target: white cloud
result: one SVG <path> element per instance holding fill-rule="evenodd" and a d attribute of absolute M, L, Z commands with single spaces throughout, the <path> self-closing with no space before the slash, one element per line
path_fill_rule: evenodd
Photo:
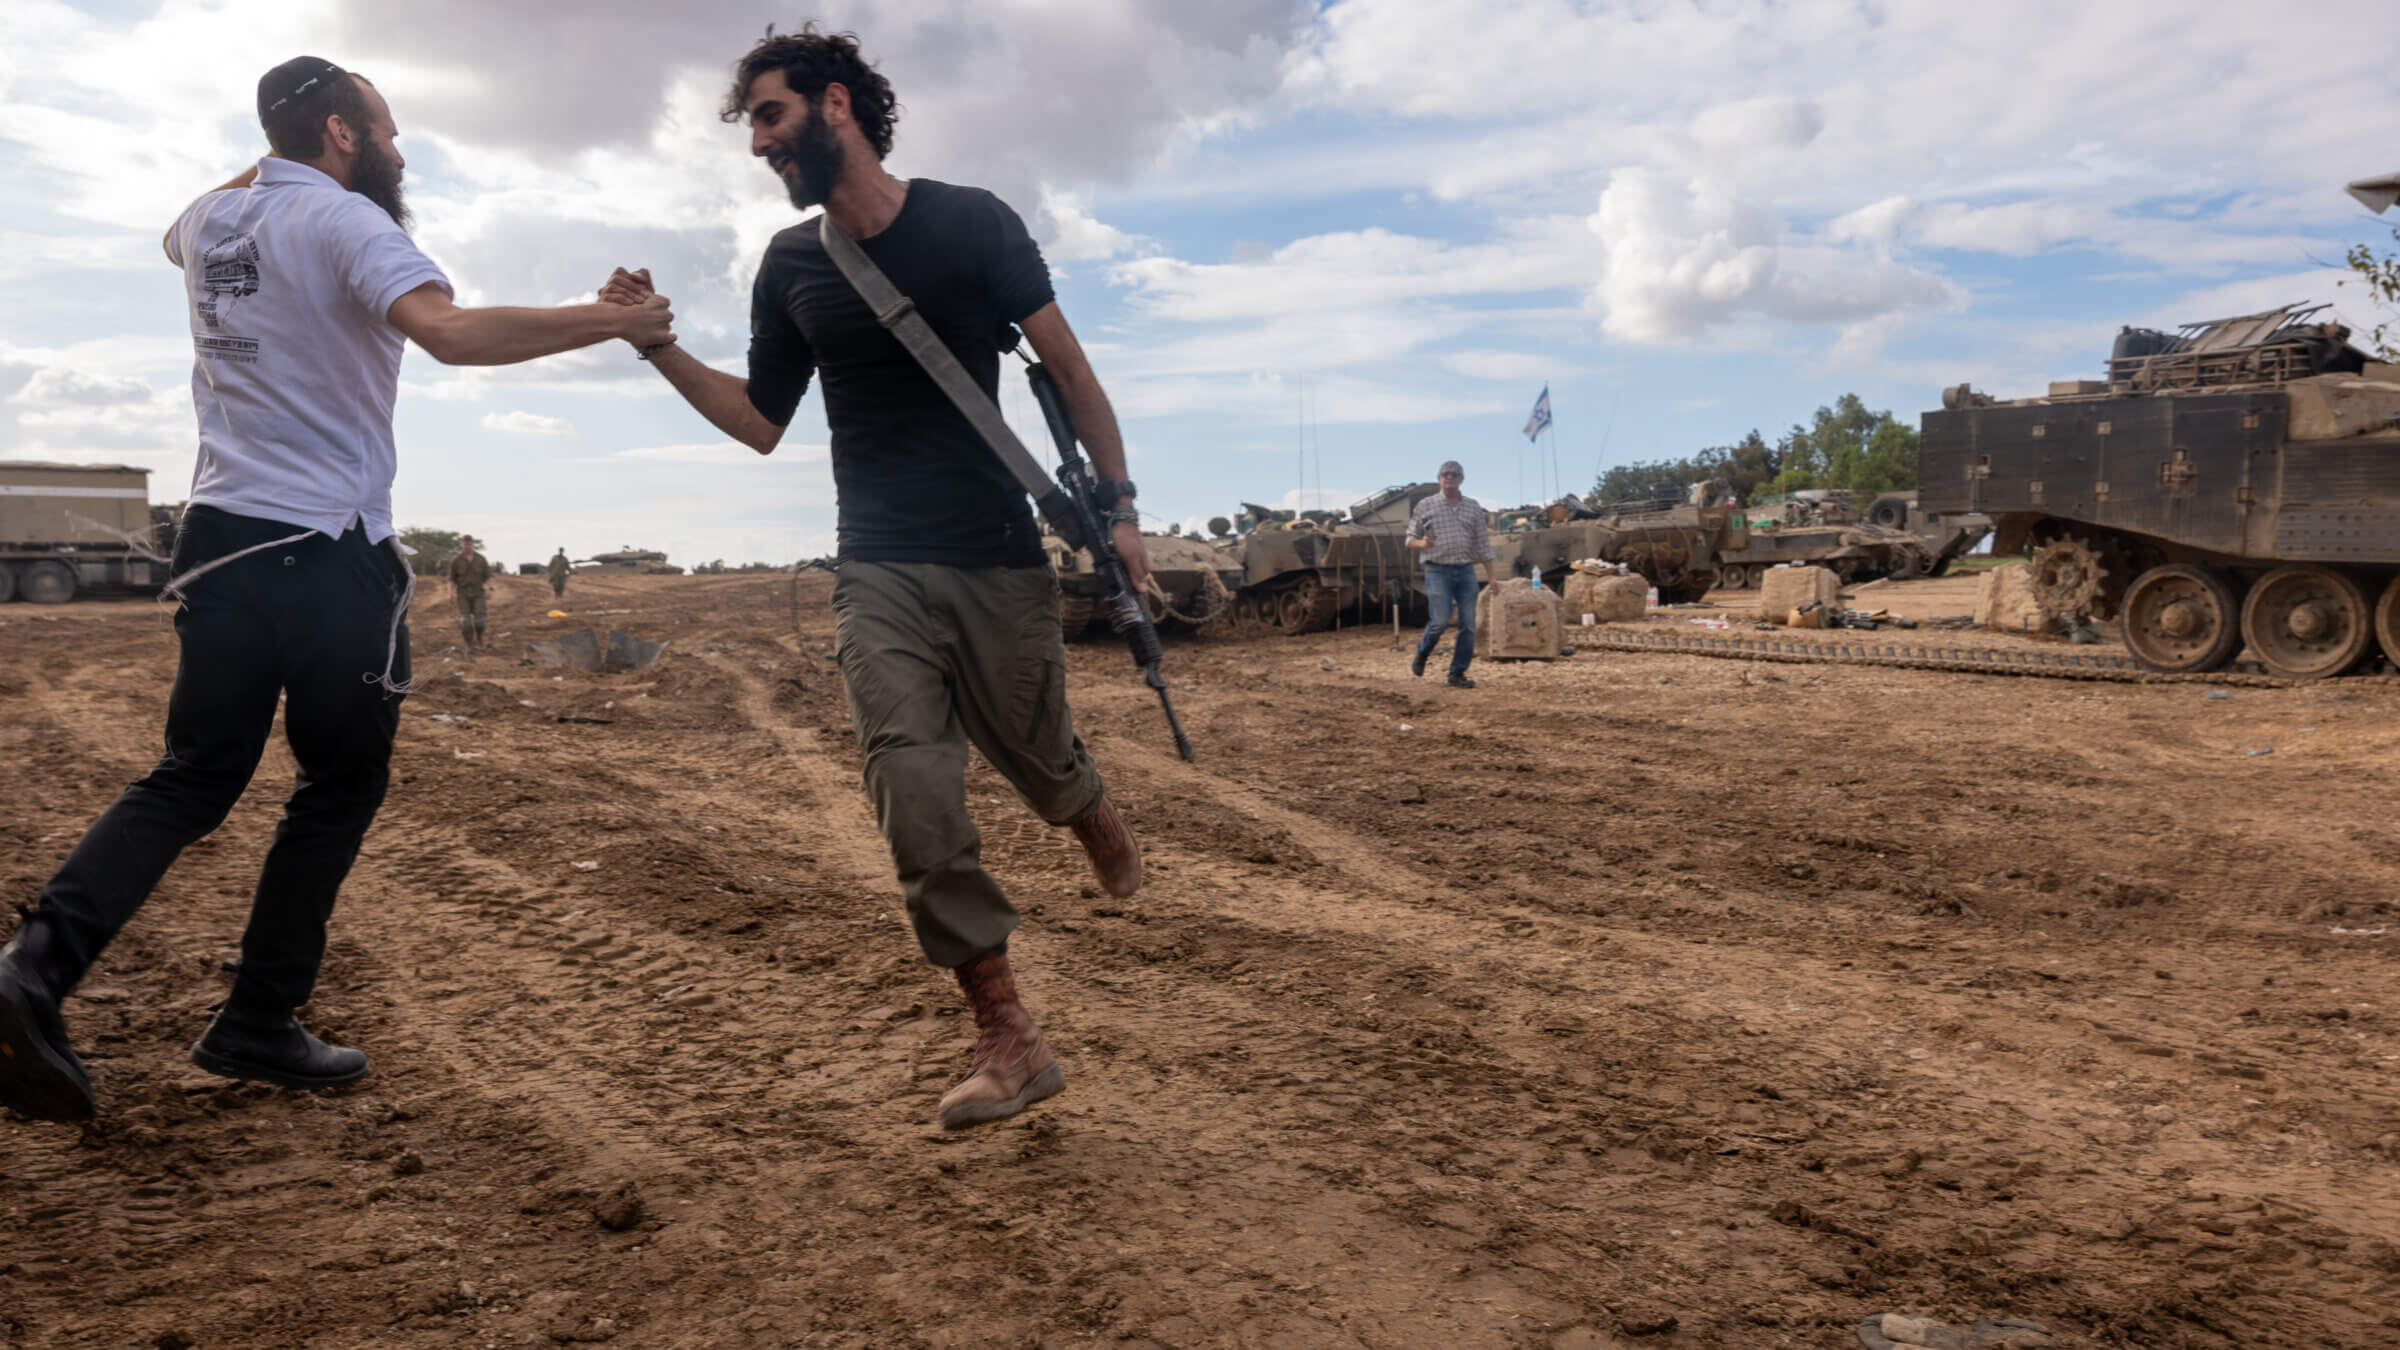
<path fill-rule="evenodd" d="M 102 408 L 145 403 L 153 400 L 153 391 L 146 381 L 128 377 L 96 375 L 77 370 L 45 366 L 35 371 L 27 382 L 10 398 L 11 402 L 56 408 Z"/>
<path fill-rule="evenodd" d="M 624 449 L 596 458 L 603 461 L 636 462 L 640 461 L 711 465 L 772 463 L 782 465 L 817 462 L 826 458 L 827 446 L 796 443 L 781 445 L 770 455 L 764 456 L 738 442 L 725 440 L 713 442 L 672 444 Z"/>
<path fill-rule="evenodd" d="M 1942 278 L 1874 251 L 1787 239 L 1776 215 L 1720 182 L 1701 180 L 1679 183 L 1656 170 L 1626 169 L 1615 175 L 1587 224 L 1600 241 L 1605 274 L 1592 296 L 1610 335 L 1628 342 L 1659 344 L 1686 341 L 1723 322 L 1752 314 L 1799 323 L 1847 324 L 1956 304 L 1959 292 Z"/>
<path fill-rule="evenodd" d="M 1044 189 L 1039 216 L 1046 225 L 1045 236 L 1052 241 L 1044 253 L 1051 262 L 1094 261 L 1105 260 L 1155 246 L 1154 242 L 1127 233 L 1091 217 L 1076 196 L 1053 189 Z"/>
<path fill-rule="evenodd" d="M 513 410 L 505 413 L 488 413 L 481 418 L 480 425 L 486 429 L 511 435 L 545 437 L 572 436 L 576 430 L 569 419 L 537 414 L 521 410 Z"/>
<path fill-rule="evenodd" d="M 1478 349 L 1445 353 L 1436 358 L 1441 365 L 1459 374 L 1478 380 L 1522 382 L 1542 380 L 1578 371 L 1578 367 L 1553 354 Z"/>

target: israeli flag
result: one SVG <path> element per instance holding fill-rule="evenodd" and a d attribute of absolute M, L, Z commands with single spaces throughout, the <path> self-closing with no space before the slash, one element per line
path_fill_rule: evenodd
<path fill-rule="evenodd" d="M 1540 433 L 1551 426 L 1552 420 L 1549 391 L 1545 385 L 1522 432 L 1531 440 L 1538 440 Z"/>

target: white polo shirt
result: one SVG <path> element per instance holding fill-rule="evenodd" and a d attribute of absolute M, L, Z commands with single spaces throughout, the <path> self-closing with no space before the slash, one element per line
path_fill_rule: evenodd
<path fill-rule="evenodd" d="M 200 447 L 189 503 L 294 524 L 336 537 L 356 523 L 378 544 L 394 532 L 389 494 L 397 470 L 392 420 L 405 337 L 386 320 L 393 301 L 429 281 L 451 290 L 446 278 L 384 210 L 312 167 L 268 156 L 252 187 L 207 193 L 187 208 L 169 235 L 169 254 L 184 271 L 196 357 L 193 384 Z"/>

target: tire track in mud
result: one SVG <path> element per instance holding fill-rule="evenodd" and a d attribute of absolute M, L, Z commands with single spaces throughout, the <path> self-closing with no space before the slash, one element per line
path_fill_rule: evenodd
<path fill-rule="evenodd" d="M 1390 1255 L 1412 1253 L 1429 1272 L 1457 1259 L 1450 1246 L 1424 1242 L 1422 1221 L 1364 1190 L 1326 1184 L 1261 1147 L 1262 1138 L 1288 1139 L 1291 1156 L 1304 1157 L 1328 1144 L 1354 1144 L 1355 1120 L 1373 1117 L 1370 1074 L 1324 1064 L 1330 1056 L 1382 1058 L 1380 1037 L 1341 1033 L 1255 992 L 1234 990 L 1169 964 L 1152 964 L 1037 920 L 1011 940 L 1037 1008 L 1069 1071 L 1070 1091 L 1016 1123 L 1044 1138 L 1069 1129 L 1076 1143 L 1072 1157 L 1059 1145 L 1059 1184 L 1091 1184 L 1097 1174 L 1120 1195 L 1113 1209 L 1177 1216 L 1201 1208 L 1256 1262 L 1276 1268 L 1256 1282 L 1290 1281 L 1282 1268 L 1310 1247 L 1250 1246 L 1249 1235 L 1276 1233 L 1296 1196 L 1306 1194 L 1320 1245 L 1336 1232 Z M 807 730 L 783 725 L 761 680 L 735 662 L 715 662 L 743 686 L 742 706 L 755 725 L 772 733 L 817 802 L 813 818 L 874 842 L 842 850 L 853 874 L 889 887 L 889 863 L 853 780 Z M 1420 1301 L 1419 1312 L 1456 1334 L 1486 1337 L 1520 1316 L 1556 1318 L 1584 1301 L 1511 1284 L 1476 1316 Z M 1081 1253 L 1119 1243 L 1154 1259 L 1192 1260 L 1204 1249 L 1125 1227 L 1120 1222 L 1098 1232 L 1054 1239 Z M 986 829 L 987 841 L 1032 838 L 1045 850 L 1082 856 L 1058 831 L 1035 820 L 1022 829 Z M 1011 1146 L 1007 1130 L 972 1133 L 961 1140 L 983 1156 Z M 1067 903 L 1052 884 L 1019 883 L 1011 888 L 1040 906 Z M 1153 1151 L 1165 1146 L 1185 1161 L 1180 1176 L 1160 1176 Z M 1252 931 L 1243 937 L 1262 953 L 1286 945 L 1279 934 Z M 1407 1054 L 1392 1072 L 1428 1070 L 1434 1059 Z M 1314 1100 L 1295 1114 L 1284 1101 L 1247 1105 L 1259 1097 Z M 1320 1275 L 1331 1276 L 1345 1257 L 1323 1253 Z M 1363 1302 L 1351 1314 L 1379 1315 Z"/>
<path fill-rule="evenodd" d="M 1835 960 L 1780 953 L 1770 962 L 1721 942 L 1701 946 L 1574 918 L 1578 926 L 1606 928 L 1607 950 L 1639 952 L 1658 986 L 1642 1007 L 1676 1019 L 1675 1042 L 1707 1042 L 1724 1023 L 1687 1006 L 1695 991 L 1737 984 L 1756 990 L 1788 991 L 1815 1005 L 1815 1025 L 1792 1026 L 1803 1005 L 1733 1004 L 1742 1031 L 1769 1036 L 1751 1065 L 1805 1065 L 1815 1044 L 1858 1040 L 1861 1007 L 1879 1010 L 1867 1020 L 1885 1024 L 1886 1073 L 1912 1085 L 1896 1095 L 1934 1101 L 1969 1095 L 1978 1102 L 1977 1121 L 1988 1129 L 1997 1105 L 2021 1144 L 2069 1155 L 2093 1143 L 2078 1123 L 2049 1108 L 2056 1085 L 2041 1063 L 1987 1056 L 1967 1072 L 1914 1063 L 1932 1052 L 1913 1048 L 1901 1059 L 1905 1041 L 1932 1042 L 1922 1029 L 1969 1010 L 1989 1027 L 2007 1026 L 2019 1040 L 2041 1040 L 2037 1009 L 1962 1009 L 1961 1001 L 1844 975 Z M 1111 742 L 1112 763 L 1133 762 L 1149 780 L 1193 788 L 1271 833 L 1284 834 L 1357 882 L 1331 897 L 1317 878 L 1295 885 L 1272 880 L 1212 902 L 1255 914 L 1273 927 L 1348 929 L 1370 940 L 1414 908 L 1399 896 L 1420 895 L 1442 910 L 1433 880 L 1388 860 L 1353 835 L 1154 751 Z M 2266 1168 L 2261 1188 L 2297 1205 L 2291 1211 L 2322 1234 L 2369 1237 L 2391 1224 L 2394 1207 L 2363 1198 L 2324 1172 L 2298 1164 Z M 1409 936 L 1443 969 L 1470 970 L 1495 936 L 1504 944 L 1519 939 L 1509 919 L 1451 912 L 1443 918 L 1490 936 L 1454 940 L 1418 922 Z M 2177 1084 L 2188 1094 L 2215 1096 L 2223 1106 L 2245 1086 L 2198 1076 L 2241 1066 L 2202 1037 L 2191 1047 L 2193 1075 Z M 2107 1039 L 2101 1051 L 2122 1073 L 2154 1073 L 2161 1067 L 2156 1039 L 2100 1028 Z M 2261 1170 L 2255 1152 L 2188 1138 L 2176 1140 L 2176 1166 Z M 2102 1169 L 2117 1175 L 2093 1188 L 2131 1202 L 2156 1183 L 2156 1160 Z M 1851 1122 L 1849 1146 L 1872 1149 L 1881 1126 Z M 2091 1052 L 2091 1040 L 2052 1038 L 2048 1050 Z M 1603 1008 L 1614 1001 L 1607 991 L 1588 987 L 1576 993 Z M 1938 1226 L 1920 1235 L 1933 1251 L 1945 1242 Z M 1995 1073 L 2014 1078 L 2014 1089 L 1995 1091 Z M 1899 1121 L 1915 1131 L 1925 1122 L 1912 1114 Z M 1710 993 L 1708 1004 L 1725 1007 L 1722 993 Z M 1272 891 L 1300 892 L 1278 904 Z M 1731 965 L 1746 978 L 1726 980 Z M 1368 900 L 1366 911 L 1344 901 Z M 1569 939 L 1559 947 L 1591 946 Z"/>

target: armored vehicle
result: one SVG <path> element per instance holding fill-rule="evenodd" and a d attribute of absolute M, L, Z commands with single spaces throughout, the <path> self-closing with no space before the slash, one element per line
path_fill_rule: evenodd
<path fill-rule="evenodd" d="M 2142 665 L 2165 672 L 2203 672 L 2223 666 L 2244 644 L 2270 672 L 2295 679 L 2340 675 L 2376 649 L 2400 662 L 2400 367 L 2373 362 L 2316 308 L 2291 307 L 2182 327 L 2176 334 L 2129 328 L 2119 335 L 2103 379 L 2054 382 L 2045 397 L 2001 401 L 1962 385 L 1944 391 L 1942 410 L 1923 414 L 1919 498 L 1928 512 L 1988 514 L 1996 522 L 1995 552 L 2030 553 L 2036 597 L 2051 614 L 2119 615 L 2128 649 Z"/>
<path fill-rule="evenodd" d="M 32 461 L 0 461 L 0 601 L 21 599 L 37 603 L 65 603 L 81 589 L 99 586 L 155 587 L 166 583 L 176 514 L 170 509 L 153 509 L 148 502 L 147 469 L 122 465 L 95 465 Z"/>
<path fill-rule="evenodd" d="M 1725 506 L 1693 506 L 1669 484 L 1658 494 L 1624 501 L 1596 512 L 1576 502 L 1498 512 L 1497 519 L 1509 527 L 1494 532 L 1495 570 L 1499 576 L 1527 577 L 1539 573 L 1546 587 L 1562 588 L 1573 561 L 1592 558 L 1623 564 L 1644 576 L 1668 604 L 1699 600 L 1716 582 L 1716 553 L 1739 527 L 1738 514 Z"/>
<path fill-rule="evenodd" d="M 663 552 L 635 549 L 629 546 L 622 550 L 594 554 L 583 562 L 594 570 L 660 575 L 681 575 L 685 569 L 668 563 Z"/>
<path fill-rule="evenodd" d="M 1242 583 L 1240 559 L 1216 543 L 1179 534 L 1144 534 L 1144 548 L 1151 565 L 1152 586 L 1144 597 L 1153 623 L 1163 628 L 1193 629 L 1232 615 L 1235 589 Z M 1105 589 L 1086 552 L 1069 548 L 1063 540 L 1045 529 L 1042 543 L 1060 582 L 1062 631 L 1069 642 L 1087 633 L 1103 612 Z"/>
<path fill-rule="evenodd" d="M 1875 498 L 1864 513 L 1867 524 L 1889 529 L 1902 529 L 1915 533 L 1933 557 L 1925 575 L 1941 577 L 1958 558 L 1972 552 L 1991 536 L 1993 527 L 1989 517 L 1974 513 L 1948 515 L 1924 510 L 1915 491 L 1883 493 Z"/>
<path fill-rule="evenodd" d="M 1413 608 L 1422 590 L 1415 558 L 1404 542 L 1415 503 L 1440 490 L 1434 483 L 1389 487 L 1355 503 L 1345 512 L 1285 512 L 1248 504 L 1233 524 L 1238 536 L 1240 579 L 1234 602 L 1236 618 L 1294 635 L 1334 626 L 1346 610 L 1366 619 L 1390 604 Z"/>
<path fill-rule="evenodd" d="M 1830 568 L 1845 584 L 1884 577 L 1910 579 L 1937 573 L 1956 555 L 1940 555 L 1917 534 L 1902 528 L 1857 520 L 1847 491 L 1798 492 L 1783 504 L 1775 524 L 1759 527 L 1752 518 L 1737 515 L 1718 551 L 1718 581 L 1723 587 L 1739 589 L 1757 585 L 1760 572 L 1780 564 L 1814 564 Z M 1879 498 L 1877 508 L 1887 517 L 1905 512 L 1905 497 L 1898 503 Z M 1962 551 L 1977 539 L 1961 531 L 1947 542 Z"/>

